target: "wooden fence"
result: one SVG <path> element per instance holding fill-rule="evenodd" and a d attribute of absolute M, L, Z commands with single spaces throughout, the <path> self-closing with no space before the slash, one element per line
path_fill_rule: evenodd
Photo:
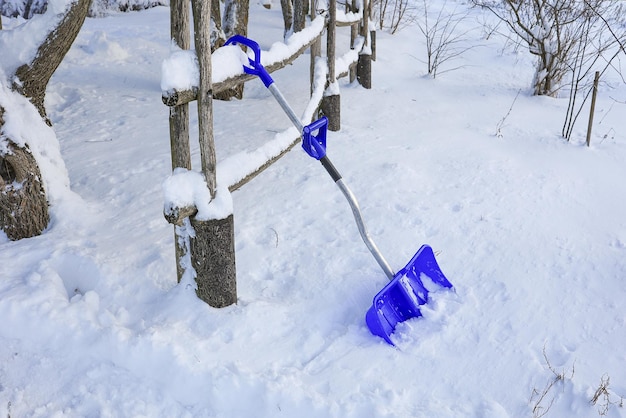
<path fill-rule="evenodd" d="M 329 10 L 323 15 L 317 15 L 311 6 L 311 24 L 297 35 L 307 32 L 305 41 L 297 44 L 293 53 L 279 61 L 263 65 L 269 74 L 285 67 L 310 49 L 310 66 L 311 96 L 304 118 L 312 121 L 322 114 L 329 118 L 329 130 L 340 130 L 340 100 L 338 90 L 334 85 L 338 78 L 349 76 L 351 81 L 357 80 L 365 88 L 371 88 L 371 59 L 375 57 L 374 32 L 370 33 L 368 26 L 367 0 L 363 3 L 363 10 L 356 10 L 356 1 L 345 11 L 337 13 L 336 0 L 329 0 Z M 188 89 L 163 91 L 162 102 L 169 107 L 170 137 L 173 170 L 177 168 L 192 169 L 189 142 L 189 103 L 197 100 L 198 108 L 199 137 L 202 171 L 212 199 L 218 198 L 216 176 L 217 166 L 213 134 L 213 96 L 255 78 L 242 72 L 223 80 L 213 80 L 211 71 L 210 24 L 210 0 L 192 0 L 194 23 L 194 41 L 200 76 L 198 85 Z M 175 238 L 177 273 L 179 282 L 189 274 L 195 274 L 198 296 L 210 305 L 216 307 L 229 306 L 237 301 L 234 241 L 234 220 L 232 214 L 225 219 L 200 220 L 196 218 L 197 209 L 194 205 L 182 207 L 165 207 L 165 218 L 175 226 Z M 185 0 L 171 0 L 171 32 L 173 40 L 184 50 L 190 49 L 190 17 L 189 2 Z M 280 149 L 260 164 L 244 168 L 243 174 L 229 180 L 228 191 L 237 190 L 288 152 L 301 140 L 299 134 L 281 144 Z M 336 57 L 336 27 L 347 27 L 351 30 L 350 51 L 340 57 Z M 321 55 L 323 33 L 326 33 L 326 65 L 318 65 Z M 239 160 L 236 155 L 229 158 L 231 163 Z M 299 38 L 295 33 L 287 41 Z"/>

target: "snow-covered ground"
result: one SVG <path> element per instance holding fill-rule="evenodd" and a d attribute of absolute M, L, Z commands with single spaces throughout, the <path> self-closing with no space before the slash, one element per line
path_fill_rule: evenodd
<path fill-rule="evenodd" d="M 396 334 L 397 349 L 370 334 L 363 319 L 373 296 L 388 281 L 358 236 L 348 204 L 319 164 L 297 148 L 233 195 L 237 248 L 238 304 L 221 310 L 210 308 L 176 281 L 172 227 L 164 220 L 162 184 L 171 172 L 167 109 L 161 102 L 161 63 L 170 53 L 168 8 L 87 20 L 75 44 L 51 81 L 46 101 L 74 192 L 52 207 L 53 222 L 43 236 L 12 242 L 0 236 L 0 417 L 510 417 L 591 417 L 599 415 L 606 398 L 589 403 L 603 379 L 610 379 L 608 417 L 626 416 L 620 397 L 626 395 L 626 87 L 620 79 L 607 77 L 600 87 L 591 148 L 585 146 L 586 115 L 581 118 L 571 143 L 559 138 L 567 100 L 529 96 L 533 62 L 526 51 L 506 49 L 499 38 L 485 39 L 477 9 L 464 25 L 476 27 L 467 40 L 477 46 L 452 65 L 463 67 L 432 79 L 425 75 L 424 41 L 415 26 L 393 36 L 380 32 L 371 91 L 341 79 L 342 130 L 328 135 L 328 154 L 359 200 L 371 234 L 394 269 L 400 269 L 423 243 L 430 244 L 456 292 L 437 293 L 420 318 L 400 325 Z M 247 84 L 245 100 L 215 103 L 215 126 L 218 160 L 262 145 L 291 125 L 259 80 Z M 300 112 L 308 102 L 308 57 L 272 76 L 294 108 Z M 270 10 L 252 5 L 249 35 L 267 49 L 283 35 L 278 4 Z M 194 164 L 199 167 L 198 145 L 192 140 Z M 14 22 L 3 18 L 5 30 Z"/>

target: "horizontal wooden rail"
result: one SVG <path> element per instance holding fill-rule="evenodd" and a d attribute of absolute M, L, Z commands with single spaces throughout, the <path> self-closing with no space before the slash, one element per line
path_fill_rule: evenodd
<path fill-rule="evenodd" d="M 357 24 L 361 22 L 362 17 L 362 13 L 355 13 L 351 12 L 347 13 L 338 11 L 336 18 L 336 27 L 343 27 L 352 26 Z"/>
<path fill-rule="evenodd" d="M 162 93 L 162 100 L 165 105 L 170 106 L 176 106 L 191 102 L 197 99 L 198 88 L 195 86 L 188 90 L 169 90 Z M 285 67 L 290 64 L 307 50 L 310 46 L 321 38 L 323 27 L 317 35 L 291 55 L 283 60 L 269 64 L 264 66 L 266 70 L 270 73 Z M 233 77 L 228 78 L 224 81 L 213 83 L 213 94 L 221 92 L 256 78 L 256 76 L 242 73 Z"/>

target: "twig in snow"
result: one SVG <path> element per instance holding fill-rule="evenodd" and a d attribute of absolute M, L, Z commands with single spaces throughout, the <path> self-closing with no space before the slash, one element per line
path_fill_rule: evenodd
<path fill-rule="evenodd" d="M 502 138 L 503 136 L 502 132 L 502 128 L 506 120 L 509 116 L 510 115 L 518 97 L 521 91 L 521 89 L 520 88 L 517 92 L 515 97 L 510 107 L 507 112 L 501 119 L 498 123 L 496 127 L 496 131 L 495 135 L 499 138 Z"/>

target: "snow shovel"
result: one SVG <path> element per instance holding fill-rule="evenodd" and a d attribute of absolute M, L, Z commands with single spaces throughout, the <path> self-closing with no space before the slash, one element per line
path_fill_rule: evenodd
<path fill-rule="evenodd" d="M 440 288 L 452 288 L 452 284 L 446 278 L 437 264 L 432 248 L 427 245 L 423 245 L 404 268 L 395 274 L 370 236 L 365 226 L 357 200 L 327 156 L 326 151 L 326 141 L 328 120 L 325 116 L 305 127 L 299 119 L 260 62 L 260 47 L 256 42 L 240 35 L 235 35 L 228 40 L 225 45 L 234 44 L 241 44 L 250 48 L 254 54 L 254 58 L 248 58 L 249 66 L 243 65 L 244 73 L 258 76 L 273 95 L 302 136 L 302 146 L 306 153 L 320 162 L 349 202 L 362 239 L 390 281 L 373 299 L 373 303 L 366 314 L 366 323 L 372 334 L 382 337 L 389 344 L 394 345 L 391 336 L 397 324 L 409 319 L 422 316 L 420 306 L 428 302 L 430 292 Z"/>

